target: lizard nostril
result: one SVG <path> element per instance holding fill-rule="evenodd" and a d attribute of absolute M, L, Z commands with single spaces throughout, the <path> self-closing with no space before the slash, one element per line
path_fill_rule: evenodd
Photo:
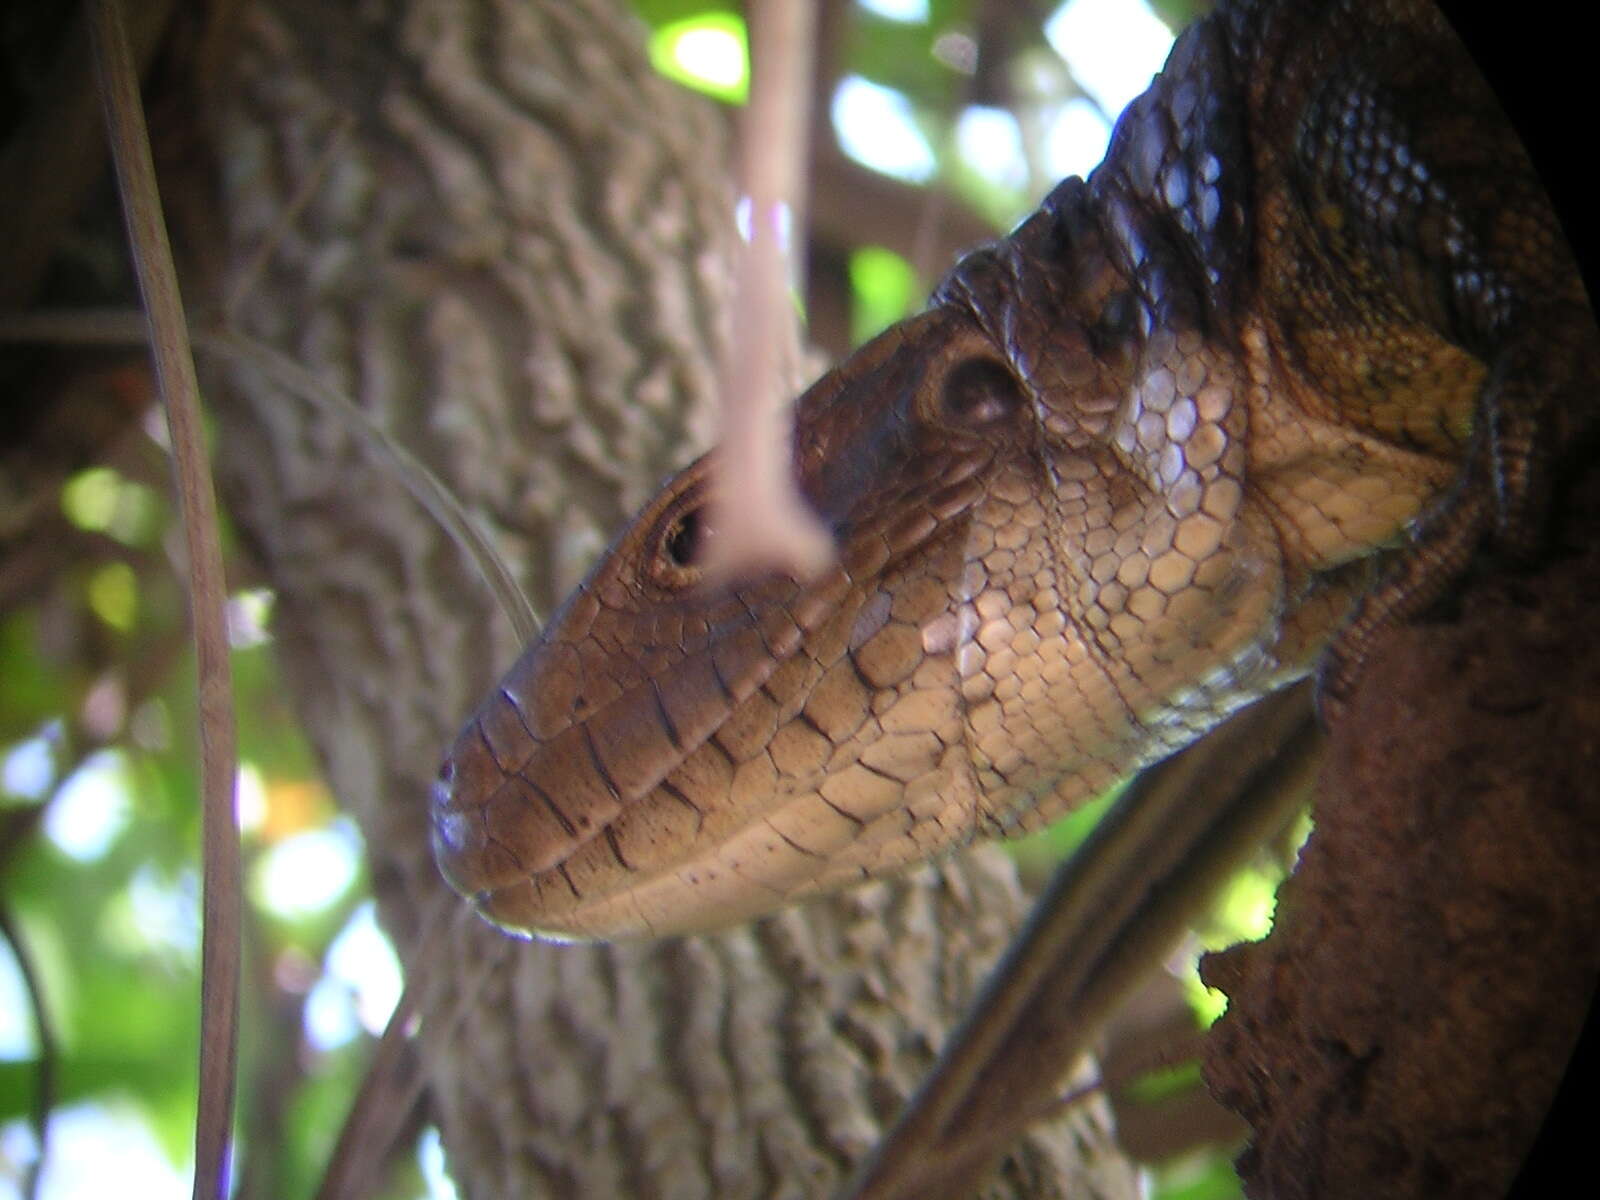
<path fill-rule="evenodd" d="M 431 846 L 436 863 L 447 882 L 461 895 L 470 897 L 484 882 L 482 866 L 487 837 L 480 821 L 472 814 L 436 807 L 432 815 L 430 834 Z"/>

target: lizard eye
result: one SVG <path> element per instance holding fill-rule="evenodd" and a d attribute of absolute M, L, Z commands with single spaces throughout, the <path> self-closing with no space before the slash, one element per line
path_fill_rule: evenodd
<path fill-rule="evenodd" d="M 991 425 L 1008 417 L 1021 406 L 1023 397 L 1015 377 L 1005 364 L 993 358 L 975 358 L 964 361 L 952 369 L 944 380 L 941 401 L 942 412 L 947 420 L 967 427 Z"/>
<path fill-rule="evenodd" d="M 667 561 L 677 568 L 687 568 L 699 565 L 703 547 L 704 535 L 702 509 L 697 507 L 679 515 L 668 524 L 662 543 L 662 549 Z"/>
<path fill-rule="evenodd" d="M 708 521 L 704 503 L 690 503 L 668 513 L 657 528 L 649 564 L 649 575 L 660 585 L 675 590 L 690 587 L 698 583 L 702 577 L 706 546 L 713 532 Z"/>

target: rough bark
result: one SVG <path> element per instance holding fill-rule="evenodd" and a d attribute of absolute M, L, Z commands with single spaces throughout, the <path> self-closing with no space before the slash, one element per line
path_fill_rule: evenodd
<path fill-rule="evenodd" d="M 1281 894 L 1272 936 L 1206 961 L 1206 980 L 1228 992 L 1231 1007 L 1207 1047 L 1207 1078 L 1217 1096 L 1251 1122 L 1254 1136 L 1239 1165 L 1252 1197 L 1496 1197 L 1505 1196 L 1552 1102 L 1600 976 L 1600 893 L 1593 884 L 1599 854 L 1600 644 L 1589 634 L 1600 618 L 1600 472 L 1571 496 L 1554 559 L 1536 571 L 1496 569 L 1479 575 L 1461 598 L 1459 614 L 1396 631 L 1378 650 L 1349 716 L 1333 737 L 1315 811 L 1316 831 Z"/>
<path fill-rule="evenodd" d="M 647 70 L 636 29 L 603 1 L 415 0 L 390 5 L 288 1 L 247 7 L 214 104 L 226 283 L 249 283 L 233 319 L 335 384 L 443 478 L 487 529 L 541 608 L 570 587 L 605 537 L 671 467 L 705 442 L 731 230 L 722 120 Z M 239 369 L 220 390 L 219 466 L 237 525 L 278 590 L 276 629 L 285 674 L 337 792 L 365 833 L 382 914 L 423 989 L 420 1045 L 434 1114 L 465 1196 L 812 1196 L 832 1191 L 895 1112 L 1024 912 L 1010 864 L 991 850 L 722 935 L 598 948 L 515 943 L 471 920 L 423 951 L 421 934 L 461 910 L 430 861 L 425 802 L 442 746 L 516 650 L 507 625 L 464 560 L 371 453 L 340 424 Z M 1030 1138 L 989 1195 L 1130 1195 L 1131 1175 L 1108 1148 L 1105 1117 L 1092 1105 Z M 248 264 L 266 244 L 273 247 L 258 275 Z"/>

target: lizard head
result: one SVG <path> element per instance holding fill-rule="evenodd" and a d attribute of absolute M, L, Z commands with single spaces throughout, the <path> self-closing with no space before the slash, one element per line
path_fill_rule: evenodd
<path fill-rule="evenodd" d="M 1071 303 L 1031 283 L 1020 234 L 960 265 L 927 311 L 886 332 L 820 380 L 797 401 L 793 462 L 802 495 L 835 537 L 836 566 L 809 584 L 777 574 L 715 585 L 703 579 L 703 550 L 716 533 L 705 507 L 715 454 L 684 470 L 645 508 L 466 725 L 445 762 L 432 804 L 436 856 L 447 879 L 496 924 L 553 939 L 672 933 L 728 923 L 914 863 L 976 836 L 1036 828 L 1236 707 L 1271 638 L 1280 592 L 1260 526 L 1244 508 L 1234 381 L 1194 336 L 1152 335 L 1092 236 L 1079 235 Z"/>

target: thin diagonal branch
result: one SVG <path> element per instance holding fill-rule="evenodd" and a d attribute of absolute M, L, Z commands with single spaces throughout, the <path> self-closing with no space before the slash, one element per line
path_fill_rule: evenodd
<path fill-rule="evenodd" d="M 538 636 L 541 620 L 506 562 L 476 524 L 455 494 L 410 452 L 369 417 L 350 398 L 285 355 L 262 342 L 237 332 L 202 333 L 196 339 L 201 351 L 260 372 L 283 390 L 337 417 L 373 453 L 393 468 L 395 476 L 476 567 L 524 644 Z"/>
<path fill-rule="evenodd" d="M 422 1062 L 412 1041 L 423 1006 L 422 990 L 439 982 L 428 980 L 426 964 L 443 961 L 442 943 L 465 935 L 462 927 L 476 920 L 475 912 L 449 893 L 436 893 L 437 904 L 425 919 L 415 949 L 404 967 L 405 988 L 374 1050 L 357 1093 L 350 1106 L 316 1194 L 317 1200 L 364 1200 L 378 1193 L 384 1181 L 383 1167 L 396 1149 L 407 1119 L 423 1095 L 427 1082 Z M 474 976 L 450 982 L 466 1003 L 471 1002 L 498 960 L 491 954 Z M 439 1036 L 449 1039 L 464 1016 L 464 1005 L 443 1018 L 449 1029 Z"/>
<path fill-rule="evenodd" d="M 21 1193 L 25 1200 L 34 1200 L 38 1193 L 44 1165 L 48 1155 L 49 1116 L 55 1105 L 57 1048 L 40 981 L 27 948 L 8 911 L 0 906 L 0 935 L 10 946 L 25 990 L 35 1025 L 38 1059 L 34 1105 L 32 1119 L 37 1145 L 37 1157 L 28 1170 Z"/>
<path fill-rule="evenodd" d="M 240 855 L 234 793 L 236 744 L 225 615 L 226 590 L 218 535 L 215 495 L 206 456 L 199 409 L 199 391 L 140 101 L 138 83 L 117 0 L 95 0 L 90 9 L 96 70 L 135 269 L 150 330 L 156 373 L 166 412 L 189 563 L 191 610 L 197 652 L 204 865 L 200 1054 L 193 1195 L 199 1200 L 226 1196 L 228 1151 L 236 1075 L 241 922 Z"/>
<path fill-rule="evenodd" d="M 1305 802 L 1318 764 L 1320 742 L 1311 713 L 1309 686 L 1305 682 L 1256 703 L 1205 739 L 1138 777 L 1092 835 L 1058 871 L 1031 918 L 908 1107 L 843 1194 L 849 1200 L 952 1200 L 972 1194 L 1007 1145 L 1038 1115 L 1052 1110 L 1060 1079 L 1142 974 L 1165 954 L 1192 917 L 1265 838 Z"/>
<path fill-rule="evenodd" d="M 203 329 L 191 339 L 201 352 L 259 372 L 276 386 L 336 418 L 375 455 L 390 464 L 398 480 L 472 562 L 500 604 L 520 642 L 529 643 L 538 635 L 541 618 L 517 583 L 512 570 L 451 491 L 403 445 L 385 431 L 344 394 L 284 354 L 258 340 L 232 330 L 207 332 Z M 42 342 L 81 345 L 136 346 L 147 342 L 147 329 L 142 315 L 131 309 L 87 309 L 0 313 L 0 343 Z"/>

